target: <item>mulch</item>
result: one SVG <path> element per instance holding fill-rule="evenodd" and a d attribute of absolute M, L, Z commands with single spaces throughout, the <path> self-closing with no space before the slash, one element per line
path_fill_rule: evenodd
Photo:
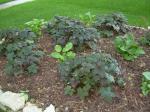
<path fill-rule="evenodd" d="M 150 96 L 146 97 L 142 96 L 140 87 L 142 76 L 142 72 L 147 71 L 145 70 L 150 70 L 150 47 L 148 46 L 143 46 L 144 49 L 146 54 L 138 58 L 131 62 L 124 60 L 121 55 L 117 53 L 115 49 L 113 43 L 113 39 L 115 38 L 101 38 L 98 43 L 98 47 L 101 51 L 102 52 L 111 54 L 113 58 L 117 59 L 119 64 L 120 64 L 122 72 L 121 75 L 125 78 L 126 84 L 125 88 L 120 88 L 116 87 L 114 88 L 118 97 L 114 98 L 112 102 L 108 102 L 104 101 L 102 97 L 97 93 L 94 93 L 90 96 L 84 100 L 80 100 L 80 99 L 77 95 L 71 96 L 66 96 L 64 93 L 64 82 L 60 79 L 57 67 L 58 62 L 50 57 L 46 56 L 41 59 L 40 68 L 38 74 L 31 76 L 24 76 L 24 75 L 12 77 L 13 76 L 7 76 L 3 71 L 4 66 L 6 62 L 6 61 L 5 57 L 1 57 L 0 60 L 0 84 L 3 89 L 8 91 L 9 90 L 15 92 L 20 92 L 20 90 L 28 90 L 31 98 L 30 101 L 34 103 L 36 103 L 41 107 L 45 107 L 51 105 L 49 104 L 54 104 L 59 112 L 82 112 L 80 111 L 87 112 L 150 112 Z M 49 36 L 45 35 L 44 37 L 40 39 L 39 43 L 39 47 L 43 49 L 47 54 L 47 55 L 51 53 L 53 49 L 51 38 Z M 137 40 L 142 36 L 144 31 L 137 29 L 136 29 L 132 31 L 135 35 Z"/>

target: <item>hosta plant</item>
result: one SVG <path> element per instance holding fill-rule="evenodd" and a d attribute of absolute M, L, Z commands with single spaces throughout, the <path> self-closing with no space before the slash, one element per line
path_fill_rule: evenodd
<path fill-rule="evenodd" d="M 113 14 L 101 15 L 96 17 L 96 20 L 94 24 L 93 24 L 95 28 L 96 28 L 101 32 L 103 33 L 101 34 L 105 34 L 102 36 L 106 37 L 110 37 L 115 34 L 124 34 L 128 32 L 129 30 L 129 28 L 127 26 L 127 20 L 125 16 L 121 13 L 111 13 Z M 109 30 L 109 34 L 108 32 Z"/>
<path fill-rule="evenodd" d="M 114 59 L 109 55 L 100 53 L 96 53 L 96 54 L 87 55 L 87 56 L 76 57 L 75 59 L 69 60 L 59 64 L 59 72 L 61 77 L 67 85 L 65 89 L 65 94 L 71 95 L 76 93 L 77 94 L 78 94 L 81 99 L 83 99 L 88 96 L 89 96 L 92 91 L 97 90 L 106 100 L 111 101 L 112 99 L 115 95 L 112 89 L 113 84 L 117 83 L 117 79 L 121 78 L 120 77 L 119 72 L 120 74 L 120 68 L 116 60 Z"/>
<path fill-rule="evenodd" d="M 87 26 L 91 26 L 95 21 L 95 19 L 96 15 L 91 14 L 91 12 L 86 12 L 88 13 L 83 14 L 85 15 L 81 14 L 79 16 L 80 20 L 86 24 Z"/>
<path fill-rule="evenodd" d="M 125 59 L 131 61 L 138 57 L 139 56 L 145 53 L 144 51 L 138 44 L 134 39 L 134 36 L 130 34 L 128 34 L 124 36 L 120 36 L 116 37 L 115 42 L 114 40 L 114 44 L 116 48 L 116 49 L 124 58 Z"/>
<path fill-rule="evenodd" d="M 25 23 L 25 26 L 35 33 L 37 36 L 41 36 L 42 35 L 42 31 L 41 31 L 44 26 L 45 26 L 47 22 L 43 19 L 33 19 L 33 20 Z"/>
<path fill-rule="evenodd" d="M 69 42 L 73 43 L 74 49 L 76 50 L 80 50 L 86 47 L 89 47 L 93 49 L 96 49 L 96 44 L 98 37 L 99 39 L 99 34 L 95 28 L 87 28 L 84 24 L 79 21 L 66 17 L 56 16 L 54 20 L 55 21 L 53 21 L 49 23 L 47 28 L 48 32 L 52 35 L 53 41 L 54 39 L 55 44 L 64 46 Z"/>
<path fill-rule="evenodd" d="M 50 56 L 59 60 L 60 61 L 64 61 L 69 59 L 73 59 L 74 58 L 76 54 L 72 51 L 71 51 L 73 47 L 73 44 L 70 42 L 69 42 L 65 45 L 64 49 L 61 45 L 56 45 L 55 47 L 55 51 L 53 53 L 52 52 Z"/>
<path fill-rule="evenodd" d="M 143 95 L 146 96 L 150 94 L 150 72 L 148 70 L 147 72 L 143 72 L 143 76 L 142 83 L 141 87 Z"/>

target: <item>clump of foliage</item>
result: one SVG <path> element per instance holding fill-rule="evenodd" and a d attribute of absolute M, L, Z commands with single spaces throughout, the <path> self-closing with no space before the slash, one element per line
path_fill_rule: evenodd
<path fill-rule="evenodd" d="M 149 45 L 150 47 L 150 31 L 147 31 L 144 36 L 144 38 L 143 36 L 140 40 L 140 44 L 145 45 Z"/>
<path fill-rule="evenodd" d="M 96 44 L 98 37 L 99 39 L 99 34 L 95 28 L 88 28 L 82 23 L 80 21 L 74 20 L 70 18 L 66 17 L 56 16 L 54 21 L 48 24 L 48 28 L 47 26 L 48 31 L 53 37 L 54 42 L 58 45 L 60 45 L 64 46 L 69 42 L 73 43 L 74 49 L 76 50 L 80 50 L 86 47 L 89 47 L 93 49 L 96 49 Z"/>
<path fill-rule="evenodd" d="M 141 87 L 143 95 L 146 96 L 149 94 L 150 94 L 150 72 L 146 71 L 148 72 L 144 72 L 143 75 L 142 83 Z"/>
<path fill-rule="evenodd" d="M 98 90 L 99 92 L 106 100 L 111 101 L 115 94 L 112 90 L 112 87 L 114 83 L 117 83 L 117 79 L 121 78 L 120 77 L 118 74 L 120 73 L 120 68 L 118 65 L 117 61 L 110 56 L 110 55 L 100 53 L 97 53 L 86 56 L 78 57 L 74 58 L 76 59 L 69 60 L 59 64 L 59 70 L 61 77 L 65 82 L 67 86 L 66 86 L 65 90 L 65 94 L 72 95 L 76 93 L 80 96 L 81 99 L 83 99 L 91 94 L 89 93 L 93 91 L 95 90 Z"/>
<path fill-rule="evenodd" d="M 25 23 L 26 28 L 27 27 L 38 36 L 41 36 L 42 35 L 42 31 L 41 31 L 44 26 L 45 26 L 47 22 L 43 19 L 33 19 L 33 20 Z"/>
<path fill-rule="evenodd" d="M 32 32 L 29 30 L 25 30 L 21 31 L 17 29 L 9 29 L 7 30 L 1 30 L 0 33 L 0 54 L 2 55 L 6 55 L 6 51 L 8 51 L 6 49 L 9 44 L 12 43 L 16 43 L 22 41 L 28 40 L 29 41 L 34 40 L 36 37 L 36 35 Z"/>
<path fill-rule="evenodd" d="M 85 15 L 81 14 L 79 16 L 80 20 L 86 24 L 87 26 L 91 26 L 95 21 L 96 15 L 91 14 L 91 12 L 86 12 L 88 13 L 83 14 Z"/>
<path fill-rule="evenodd" d="M 38 68 L 39 58 L 42 57 L 43 53 L 42 51 L 38 50 L 33 40 L 35 37 L 34 33 L 30 32 L 32 31 L 26 30 L 21 31 L 19 30 L 8 30 L 4 31 L 1 31 L 0 36 L 1 43 L 0 44 L 0 51 L 1 55 L 3 55 L 7 57 L 7 63 L 5 67 L 5 70 L 6 74 L 11 75 L 17 75 L 27 73 L 32 74 L 37 73 Z"/>
<path fill-rule="evenodd" d="M 134 39 L 133 35 L 129 34 L 128 34 L 124 36 L 120 36 L 116 37 L 115 42 L 114 40 L 114 44 L 117 50 L 124 58 L 125 59 L 131 61 L 133 60 L 139 56 L 145 53 L 143 49 L 141 47 L 140 48 L 138 44 Z"/>
<path fill-rule="evenodd" d="M 76 54 L 72 51 L 71 51 L 73 47 L 73 44 L 70 42 L 69 42 L 65 45 L 64 49 L 61 45 L 56 45 L 55 48 L 55 52 L 51 53 L 51 57 L 58 59 L 58 60 L 63 62 L 64 61 L 66 60 L 75 58 Z"/>
<path fill-rule="evenodd" d="M 95 20 L 94 27 L 96 28 L 100 31 L 102 36 L 105 37 L 111 37 L 115 34 L 124 34 L 128 32 L 129 30 L 128 26 L 127 28 L 127 22 L 128 24 L 126 17 L 121 13 L 114 13 L 105 15 L 97 16 L 96 18 L 96 22 Z"/>

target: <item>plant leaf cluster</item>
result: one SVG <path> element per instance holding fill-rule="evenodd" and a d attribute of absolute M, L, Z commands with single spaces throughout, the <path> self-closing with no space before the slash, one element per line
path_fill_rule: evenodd
<path fill-rule="evenodd" d="M 73 44 L 70 42 L 69 42 L 65 45 L 64 49 L 61 45 L 56 45 L 55 48 L 55 52 L 51 53 L 51 57 L 52 57 L 59 60 L 59 61 L 63 61 L 62 62 L 69 59 L 73 59 L 76 55 L 73 51 L 71 51 L 73 47 Z"/>
<path fill-rule="evenodd" d="M 95 53 L 95 54 L 88 55 L 86 56 L 76 57 L 75 59 L 69 60 L 59 64 L 59 70 L 61 77 L 66 83 L 68 86 L 66 90 L 66 95 L 68 91 L 68 93 L 69 95 L 75 93 L 76 93 L 80 96 L 81 100 L 90 95 L 90 92 L 98 88 L 101 94 L 104 98 L 107 97 L 106 100 L 110 100 L 115 96 L 113 92 L 112 93 L 112 88 L 113 84 L 117 82 L 117 79 L 121 76 L 117 75 L 120 73 L 120 68 L 118 65 L 117 61 L 110 56 L 111 55 L 99 53 Z"/>
<path fill-rule="evenodd" d="M 80 14 L 79 17 L 82 22 L 86 24 L 84 25 L 91 26 L 95 21 L 96 17 L 97 16 L 90 13 L 92 12 L 88 12 L 84 14 Z"/>
<path fill-rule="evenodd" d="M 0 36 L 0 40 L 2 41 L 0 45 L 0 52 L 2 55 L 7 57 L 7 63 L 5 67 L 5 70 L 6 74 L 11 75 L 17 75 L 29 73 L 29 74 L 33 74 L 37 73 L 38 68 L 39 58 L 43 56 L 44 53 L 42 51 L 38 50 L 36 45 L 35 44 L 33 40 L 35 37 L 34 33 L 28 30 L 22 30 L 24 31 L 18 30 L 12 30 L 14 29 L 10 30 L 1 31 Z"/>
<path fill-rule="evenodd" d="M 124 34 L 126 33 L 130 30 L 127 26 L 127 22 L 128 24 L 126 17 L 121 13 L 111 13 L 113 14 L 102 15 L 96 16 L 96 19 L 94 24 L 93 25 L 94 27 L 98 29 L 101 33 L 102 36 L 105 37 L 111 37 L 116 34 Z"/>
<path fill-rule="evenodd" d="M 148 32 L 145 32 L 144 36 L 140 39 L 139 43 L 142 45 L 146 45 L 150 46 L 150 31 L 146 31 Z"/>
<path fill-rule="evenodd" d="M 142 83 L 141 87 L 143 95 L 146 96 L 150 94 L 150 72 L 148 70 L 147 72 L 143 72 L 143 76 Z"/>
<path fill-rule="evenodd" d="M 42 30 L 41 32 L 42 28 L 48 23 L 43 19 L 33 19 L 33 20 L 25 23 L 25 26 L 28 28 L 37 35 L 37 37 L 41 36 L 42 34 Z"/>
<path fill-rule="evenodd" d="M 93 28 L 88 28 L 81 22 L 67 17 L 57 16 L 56 16 L 54 20 L 55 21 L 53 21 L 49 23 L 47 28 L 49 33 L 51 34 L 54 41 L 57 45 L 61 45 L 64 46 L 69 42 L 73 43 L 73 45 L 75 49 L 76 50 L 80 50 L 86 47 L 89 47 L 93 49 L 96 49 L 96 44 L 97 40 L 99 37 L 99 32 L 98 34 L 97 29 Z"/>
<path fill-rule="evenodd" d="M 120 36 L 116 37 L 115 42 L 114 40 L 114 44 L 116 48 L 116 49 L 124 58 L 125 59 L 131 61 L 138 57 L 139 56 L 145 53 L 144 51 L 138 44 L 134 39 L 133 35 L 129 34 L 124 35 L 126 36 Z"/>

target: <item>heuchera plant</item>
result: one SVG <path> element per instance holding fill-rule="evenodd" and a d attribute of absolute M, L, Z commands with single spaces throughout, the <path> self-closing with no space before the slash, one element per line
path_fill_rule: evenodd
<path fill-rule="evenodd" d="M 0 31 L 0 39 L 1 41 L 0 46 L 0 50 L 1 56 L 6 56 L 7 58 L 7 63 L 5 67 L 5 70 L 6 74 L 11 75 L 17 75 L 29 73 L 29 74 L 33 74 L 37 73 L 39 61 L 39 58 L 43 56 L 44 53 L 41 51 L 37 49 L 36 45 L 33 40 L 34 40 L 35 36 L 34 33 L 28 30 L 15 30 L 11 29 L 13 30 L 8 30 Z"/>
<path fill-rule="evenodd" d="M 126 25 L 128 24 L 127 19 L 122 13 L 111 13 L 113 14 L 102 15 L 96 16 L 96 19 L 94 24 L 93 25 L 94 27 L 100 31 L 102 36 L 105 37 L 111 37 L 116 34 L 124 34 L 128 32 L 130 30 L 128 26 Z"/>
<path fill-rule="evenodd" d="M 99 37 L 99 32 L 98 34 L 97 29 L 93 28 L 86 27 L 84 24 L 79 21 L 66 17 L 56 16 L 54 20 L 55 21 L 50 22 L 48 25 L 47 29 L 50 34 L 52 37 L 56 45 L 62 45 L 63 47 L 69 42 L 71 42 L 72 43 L 75 50 L 78 51 L 84 49 L 85 47 L 89 47 L 93 49 L 96 49 L 96 44 L 97 40 Z"/>
<path fill-rule="evenodd" d="M 120 72 L 120 68 L 118 65 L 117 61 L 114 59 L 109 55 L 100 53 L 96 53 L 96 54 L 87 55 L 87 56 L 76 57 L 75 59 L 69 60 L 59 64 L 59 70 L 61 78 L 65 81 L 66 85 L 67 85 L 65 89 L 65 94 L 72 95 L 76 93 L 80 96 L 81 99 L 83 99 L 88 96 L 89 96 L 92 91 L 94 90 L 98 90 L 98 91 L 106 100 L 111 101 L 114 96 L 115 98 L 115 94 L 112 90 L 112 88 L 113 84 L 117 83 L 117 80 L 121 77 L 118 75 Z"/>

